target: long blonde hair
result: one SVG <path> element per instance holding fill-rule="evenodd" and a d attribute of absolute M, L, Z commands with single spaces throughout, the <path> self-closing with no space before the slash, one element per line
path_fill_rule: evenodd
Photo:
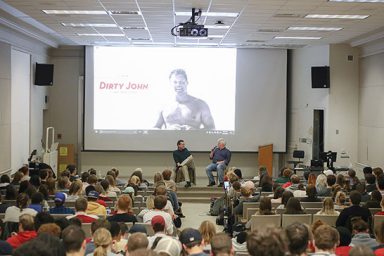
<path fill-rule="evenodd" d="M 99 228 L 94 232 L 93 237 L 94 243 L 95 245 L 94 256 L 107 256 L 108 250 L 110 247 L 112 243 L 112 238 L 111 234 L 107 229 L 103 228 Z"/>
<path fill-rule="evenodd" d="M 334 207 L 334 203 L 331 197 L 326 197 L 323 202 L 323 206 L 320 212 L 321 214 L 328 215 L 333 215 L 335 212 Z"/>
<path fill-rule="evenodd" d="M 201 234 L 205 244 L 210 244 L 212 238 L 216 233 L 216 228 L 214 224 L 210 221 L 206 220 L 202 222 L 199 228 L 199 230 Z"/>

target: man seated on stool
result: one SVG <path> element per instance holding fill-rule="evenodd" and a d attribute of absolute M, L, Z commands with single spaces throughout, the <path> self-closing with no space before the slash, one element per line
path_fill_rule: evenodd
<path fill-rule="evenodd" d="M 222 138 L 218 139 L 218 145 L 213 148 L 210 153 L 210 158 L 213 162 L 206 167 L 206 172 L 209 179 L 209 183 L 208 186 L 212 186 L 215 185 L 214 176 L 213 178 L 212 171 L 217 171 L 218 178 L 219 184 L 218 186 L 221 187 L 223 186 L 224 178 L 224 171 L 229 163 L 231 159 L 231 152 L 226 148 L 226 144 L 225 139 Z"/>
<path fill-rule="evenodd" d="M 195 172 L 195 167 L 192 155 L 191 154 L 187 148 L 185 148 L 185 144 L 184 140 L 178 140 L 177 143 L 177 147 L 178 149 L 173 152 L 173 157 L 176 164 L 176 172 L 180 171 L 180 169 L 183 173 L 186 183 L 185 187 L 191 187 L 192 174 L 193 176 Z M 187 170 L 191 168 L 191 173 Z"/>

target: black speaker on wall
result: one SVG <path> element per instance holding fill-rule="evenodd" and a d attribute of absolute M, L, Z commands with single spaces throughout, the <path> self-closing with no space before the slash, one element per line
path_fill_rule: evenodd
<path fill-rule="evenodd" d="M 35 72 L 35 85 L 44 86 L 52 86 L 53 84 L 53 77 L 54 65 L 52 64 L 42 64 L 36 63 Z"/>
<path fill-rule="evenodd" d="M 312 88 L 330 88 L 330 71 L 329 66 L 321 66 L 319 67 L 313 67 L 311 68 Z"/>

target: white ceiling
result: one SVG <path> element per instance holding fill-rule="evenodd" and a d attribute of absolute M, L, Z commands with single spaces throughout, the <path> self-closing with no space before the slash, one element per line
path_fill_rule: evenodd
<path fill-rule="evenodd" d="M 95 44 L 108 45 L 119 44 L 182 45 L 186 44 L 199 45 L 246 47 L 267 47 L 294 48 L 310 45 L 342 43 L 349 43 L 355 46 L 375 38 L 384 37 L 384 3 L 337 3 L 324 0 L 189 0 L 52 0 L 0 0 L 0 23 L 35 35 L 35 38 L 44 38 L 45 42 L 54 42 L 50 45 L 58 44 L 89 45 Z M 236 12 L 240 14 L 237 18 L 214 17 L 202 17 L 197 23 L 211 26 L 220 20 L 230 29 L 209 29 L 209 34 L 223 37 L 196 40 L 179 38 L 171 35 L 171 28 L 180 23 L 188 21 L 189 17 L 174 16 L 174 11 L 184 11 L 191 12 L 192 7 L 201 8 L 203 12 Z M 43 9 L 48 10 L 101 10 L 140 11 L 143 15 L 111 15 L 107 14 L 97 15 L 50 15 L 43 13 Z M 367 19 L 361 20 L 321 19 L 308 19 L 303 17 L 308 14 L 349 14 L 370 15 Z M 343 27 L 338 31 L 287 31 L 288 26 Z M 66 27 L 60 23 L 93 23 L 116 24 L 116 27 L 109 28 L 91 27 Z M 321 37 L 321 40 L 309 40 L 275 39 L 274 36 L 302 36 Z M 78 36 L 83 33 L 124 34 L 124 36 Z M 120 27 L 144 27 L 148 29 L 124 29 Z"/>

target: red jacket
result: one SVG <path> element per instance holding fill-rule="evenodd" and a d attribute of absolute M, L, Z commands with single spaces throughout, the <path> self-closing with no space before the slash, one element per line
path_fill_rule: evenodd
<path fill-rule="evenodd" d="M 20 232 L 13 236 L 9 237 L 6 241 L 15 249 L 22 245 L 24 243 L 36 237 L 37 235 L 36 231 L 22 231 L 24 232 Z"/>
<path fill-rule="evenodd" d="M 349 255 L 349 251 L 350 251 L 352 247 L 350 246 L 340 246 L 336 248 L 335 253 L 336 255 L 341 256 L 347 256 Z"/>

